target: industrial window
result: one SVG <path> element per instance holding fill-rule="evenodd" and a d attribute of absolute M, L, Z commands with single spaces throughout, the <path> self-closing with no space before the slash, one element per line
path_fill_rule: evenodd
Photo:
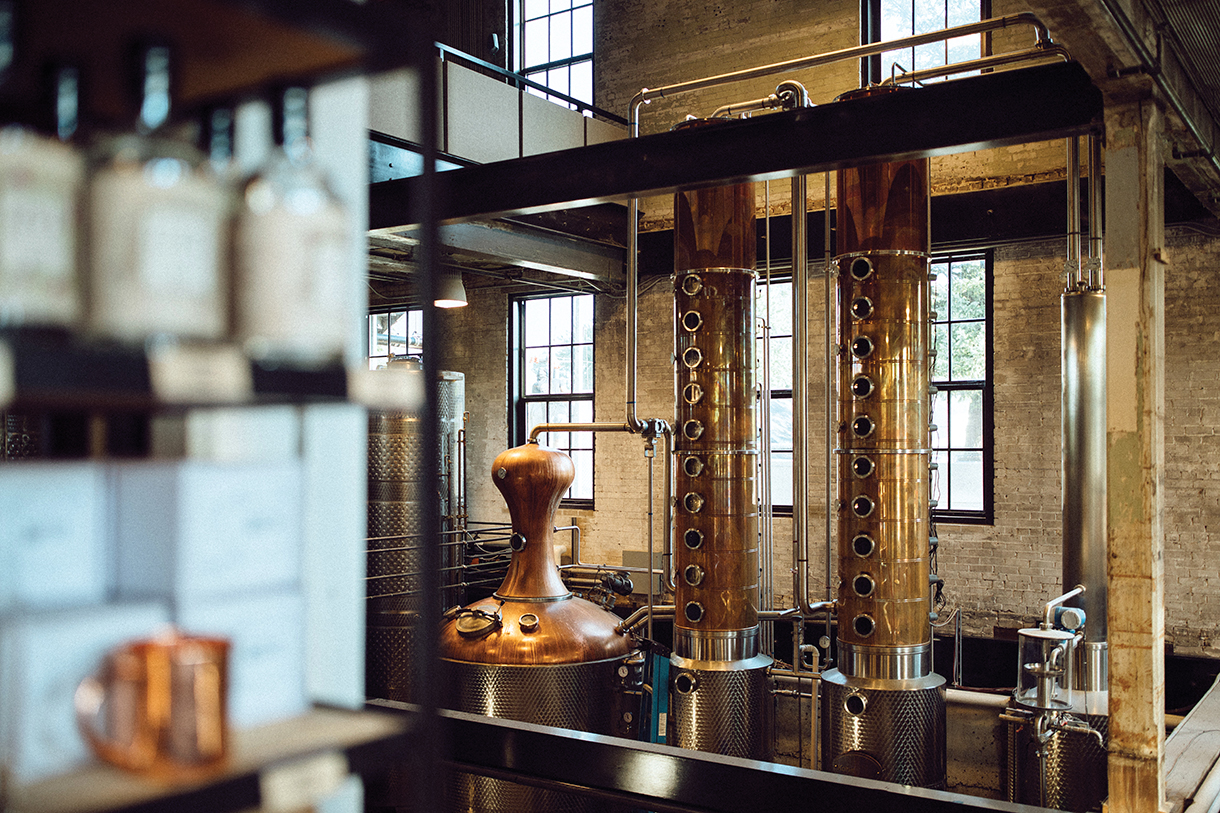
<path fill-rule="evenodd" d="M 793 447 L 793 418 L 792 371 L 793 363 L 792 283 L 790 279 L 757 286 L 756 309 L 759 320 L 768 325 L 769 347 L 764 343 L 764 333 L 760 331 L 758 342 L 758 355 L 760 362 L 765 358 L 769 360 L 770 418 L 770 453 L 771 499 L 772 507 L 782 512 L 792 510 Z"/>
<path fill-rule="evenodd" d="M 412 308 L 367 315 L 368 357 L 369 369 L 381 369 L 393 358 L 399 356 L 422 357 L 423 350 L 422 327 L 422 310 Z"/>
<path fill-rule="evenodd" d="M 862 0 L 862 42 L 880 42 L 933 31 L 977 21 L 990 16 L 990 0 Z M 975 59 L 983 55 L 986 47 L 986 35 L 976 34 L 899 50 L 890 51 L 864 60 L 864 81 L 878 82 L 897 74 Z"/>
<path fill-rule="evenodd" d="M 516 443 L 523 443 L 534 426 L 545 423 L 585 423 L 593 421 L 594 373 L 593 316 L 593 295 L 585 294 L 522 299 L 516 301 L 514 310 L 515 372 L 514 377 L 516 394 L 511 422 Z M 576 467 L 575 480 L 564 498 L 572 503 L 592 505 L 593 494 L 594 441 L 592 432 L 550 432 L 540 435 L 540 442 L 570 454 Z"/>
<path fill-rule="evenodd" d="M 938 502 L 932 513 L 935 519 L 953 522 L 991 522 L 992 512 L 992 411 L 991 384 L 991 255 L 990 251 L 947 255 L 933 258 L 931 268 L 935 278 L 932 283 L 931 377 L 937 391 L 932 395 L 932 453 L 936 467 L 932 474 L 932 497 Z"/>
<path fill-rule="evenodd" d="M 518 6 L 518 71 L 527 77 L 556 91 L 588 104 L 593 104 L 593 0 L 521 0 Z M 570 107 L 574 106 L 544 92 L 530 89 L 534 93 Z"/>

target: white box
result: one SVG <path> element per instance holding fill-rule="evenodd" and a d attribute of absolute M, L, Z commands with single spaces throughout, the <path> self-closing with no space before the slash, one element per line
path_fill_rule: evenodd
<path fill-rule="evenodd" d="M 0 613 L 16 607 L 49 608 L 99 603 L 105 600 L 106 583 L 105 468 L 93 463 L 24 463 L 0 464 Z"/>
<path fill-rule="evenodd" d="M 153 457 L 181 457 L 219 462 L 257 462 L 294 460 L 299 455 L 300 435 L 298 408 L 288 405 L 265 405 L 267 406 L 199 408 L 177 415 L 156 416 L 153 421 Z"/>
<path fill-rule="evenodd" d="M 248 597 L 206 600 L 179 604 L 175 611 L 175 622 L 185 634 L 227 637 L 231 641 L 228 703 L 230 724 L 237 728 L 249 727 L 304 713 L 309 707 L 305 686 L 305 603 L 297 591 L 289 590 Z"/>
<path fill-rule="evenodd" d="M 301 475 L 299 462 L 219 463 L 187 460 L 169 463 L 127 463 L 114 466 L 117 565 L 114 584 L 122 598 L 170 598 L 176 603 L 298 585 L 301 567 Z"/>
<path fill-rule="evenodd" d="M 168 610 L 159 602 L 122 605 L 107 605 L 71 610 L 14 612 L 0 622 L 0 763 L 11 781 L 24 784 L 77 768 L 93 756 L 77 730 L 73 698 L 78 683 L 97 669 L 106 653 L 127 641 L 155 636 L 169 621 Z"/>

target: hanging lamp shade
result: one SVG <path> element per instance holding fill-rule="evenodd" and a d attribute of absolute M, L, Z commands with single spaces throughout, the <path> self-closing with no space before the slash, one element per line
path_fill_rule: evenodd
<path fill-rule="evenodd" d="M 466 293 L 460 272 L 443 272 L 439 279 L 434 304 L 437 308 L 451 308 L 464 307 L 468 304 Z"/>

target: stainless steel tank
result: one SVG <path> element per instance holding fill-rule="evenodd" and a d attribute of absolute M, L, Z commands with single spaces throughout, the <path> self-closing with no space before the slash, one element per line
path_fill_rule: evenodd
<path fill-rule="evenodd" d="M 510 543 L 513 553 L 505 579 L 493 595 L 449 614 L 441 630 L 439 646 L 445 669 L 444 706 L 457 710 L 602 734 L 620 734 L 616 695 L 637 672 L 629 661 L 638 655 L 631 637 L 618 630 L 620 619 L 596 604 L 574 596 L 563 584 L 555 561 L 553 530 L 555 509 L 574 478 L 575 468 L 568 455 L 532 442 L 501 453 L 492 464 L 492 478 L 509 507 L 513 530 Z M 456 774 L 448 788 L 448 803 L 451 810 L 504 811 L 601 810 L 600 802 L 484 777 Z"/>
<path fill-rule="evenodd" d="M 667 741 L 671 745 L 735 756 L 769 759 L 771 750 L 769 678 L 770 659 L 759 650 L 759 521 L 755 471 L 759 455 L 755 328 L 756 242 L 753 186 L 738 184 L 675 194 L 675 343 L 678 416 L 675 446 L 677 478 L 675 619 Z M 715 121 L 692 119 L 674 129 L 717 125 Z"/>
<path fill-rule="evenodd" d="M 929 293 L 928 160 L 882 163 L 842 170 L 838 173 L 838 432 L 837 445 L 838 517 L 838 666 L 822 678 L 822 765 L 825 770 L 927 787 L 943 787 L 945 779 L 945 681 L 931 671 L 931 595 L 929 587 Z M 902 89 L 873 87 L 843 95 L 841 102 Z"/>
<path fill-rule="evenodd" d="M 405 701 L 412 701 L 411 678 L 421 582 L 423 512 L 420 500 L 425 498 L 424 484 L 429 481 L 421 467 L 423 444 L 427 441 L 419 415 L 409 411 L 370 410 L 368 435 L 367 556 L 366 696 Z M 442 487 L 439 494 L 441 515 L 448 531 L 459 486 L 454 462 L 464 409 L 464 374 L 443 370 L 438 378 L 438 408 L 441 433 L 437 440 L 442 472 Z M 440 610 L 461 600 L 452 589 L 457 577 L 456 570 L 444 570 Z M 452 568 L 460 563 L 460 546 L 448 543 L 442 549 L 442 568 Z"/>

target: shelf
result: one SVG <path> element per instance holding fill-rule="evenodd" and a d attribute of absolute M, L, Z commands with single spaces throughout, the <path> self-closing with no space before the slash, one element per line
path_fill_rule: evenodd
<path fill-rule="evenodd" d="M 372 774 L 381 773 L 407 753 L 413 719 L 402 714 L 319 708 L 301 717 L 233 733 L 231 757 L 225 770 L 205 781 L 167 786 L 100 763 L 34 784 L 14 787 L 9 798 L 0 800 L 10 813 L 142 813 L 205 810 L 220 813 L 258 807 L 280 810 L 305 808 L 334 789 L 349 773 Z"/>
<path fill-rule="evenodd" d="M 179 113 L 198 109 L 209 103 L 230 102 L 289 79 L 306 82 L 357 70 L 380 69 L 405 63 L 415 49 L 407 46 L 420 26 L 411 24 L 409 13 L 397 4 L 375 3 L 360 5 L 344 0 L 136 0 L 41 0 L 20 4 L 18 23 L 21 50 L 11 78 L 7 80 L 2 94 L 28 104 L 38 98 L 43 67 L 49 59 L 78 63 L 85 78 L 84 121 L 123 124 L 134 120 L 135 107 L 128 90 L 127 52 L 134 38 L 155 36 L 173 43 L 179 64 L 175 93 Z"/>

